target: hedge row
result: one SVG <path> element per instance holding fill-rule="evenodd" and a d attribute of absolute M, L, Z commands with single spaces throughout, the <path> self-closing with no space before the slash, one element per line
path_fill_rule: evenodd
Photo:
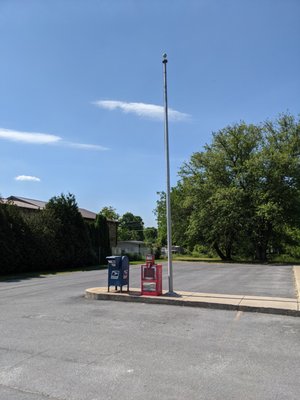
<path fill-rule="evenodd" d="M 0 202 L 0 274 L 27 272 L 47 270 L 55 270 L 81 267 L 105 263 L 105 257 L 110 254 L 108 226 L 105 217 L 98 215 L 95 222 L 88 223 L 84 221 L 79 211 L 74 195 L 70 194 L 51 198 L 44 209 L 34 213 L 25 213 L 15 206 L 10 204 Z"/>

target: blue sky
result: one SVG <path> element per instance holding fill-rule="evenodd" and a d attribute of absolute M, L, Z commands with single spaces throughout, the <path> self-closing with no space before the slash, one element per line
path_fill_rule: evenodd
<path fill-rule="evenodd" d="M 168 91 L 170 112 L 169 131 L 170 139 L 171 183 L 176 184 L 178 170 L 184 161 L 210 141 L 212 132 L 241 120 L 251 123 L 258 123 L 286 111 L 299 115 L 300 71 L 300 0 L 50 0 L 0 0 L 0 194 L 4 197 L 15 195 L 44 200 L 68 191 L 75 194 L 79 206 L 98 212 L 103 206 L 113 206 L 120 215 L 128 211 L 142 217 L 146 226 L 155 225 L 154 210 L 157 198 L 156 192 L 165 189 L 164 128 L 162 116 L 163 95 L 162 52 L 168 53 Z"/>

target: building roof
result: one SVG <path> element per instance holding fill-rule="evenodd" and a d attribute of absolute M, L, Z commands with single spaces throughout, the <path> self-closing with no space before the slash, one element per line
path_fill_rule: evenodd
<path fill-rule="evenodd" d="M 80 213 L 81 213 L 83 218 L 88 219 L 94 219 L 92 220 L 96 219 L 97 214 L 91 211 L 81 208 L 79 208 Z"/>
<path fill-rule="evenodd" d="M 24 206 L 25 208 L 28 203 L 28 205 L 32 205 L 39 209 L 39 208 L 42 209 L 45 207 L 46 203 L 45 201 L 36 200 L 17 196 L 11 196 L 6 199 L 9 200 L 13 201 L 13 203 L 18 202 L 24 204 Z"/>
<path fill-rule="evenodd" d="M 43 209 L 47 203 L 47 202 L 39 200 L 32 199 L 16 196 L 11 196 L 6 199 L 3 199 L 4 203 L 9 201 L 13 204 L 19 207 L 28 209 L 35 210 Z M 97 215 L 97 214 L 93 212 L 83 208 L 79 208 L 79 211 L 84 219 L 86 219 L 95 220 Z"/>
<path fill-rule="evenodd" d="M 11 198 L 5 199 L 2 198 L 1 201 L 4 203 L 10 203 L 19 207 L 29 209 L 33 209 L 37 210 L 40 208 L 35 205 L 28 203 L 22 202 L 24 201 L 12 200 Z"/>

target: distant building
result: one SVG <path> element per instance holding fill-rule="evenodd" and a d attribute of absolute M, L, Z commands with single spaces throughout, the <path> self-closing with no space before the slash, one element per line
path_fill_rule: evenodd
<path fill-rule="evenodd" d="M 47 202 L 39 200 L 37 200 L 21 197 L 13 196 L 11 196 L 6 199 L 2 199 L 7 202 L 8 201 L 17 206 L 21 208 L 26 212 L 31 212 L 38 211 L 44 208 L 47 203 Z M 97 214 L 88 210 L 79 207 L 79 211 L 84 219 L 88 221 L 92 221 L 96 219 Z"/>
<path fill-rule="evenodd" d="M 148 254 L 151 253 L 151 249 L 142 241 L 119 241 L 116 248 L 112 249 L 114 254 L 118 255 L 127 254 L 138 255 L 144 257 Z"/>
<path fill-rule="evenodd" d="M 174 246 L 176 245 L 172 246 L 172 254 L 183 254 L 184 251 L 182 247 L 180 246 Z M 161 250 L 161 254 L 163 255 L 167 255 L 168 253 L 168 248 L 166 247 L 162 247 Z"/>
<path fill-rule="evenodd" d="M 22 212 L 28 213 L 37 212 L 46 207 L 44 206 L 48 203 L 44 201 L 25 198 L 23 197 L 11 196 L 5 199 L 1 200 L 5 202 L 9 202 L 18 207 L 22 210 Z M 117 246 L 117 233 L 118 221 L 108 220 L 108 224 L 110 241 L 110 245 L 112 248 Z M 83 208 L 78 208 L 84 220 L 88 222 L 93 222 L 96 218 L 97 214 L 93 212 Z"/>

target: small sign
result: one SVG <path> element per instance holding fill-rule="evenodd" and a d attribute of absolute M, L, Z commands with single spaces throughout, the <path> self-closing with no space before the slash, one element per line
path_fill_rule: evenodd
<path fill-rule="evenodd" d="M 148 292 L 152 292 L 156 291 L 156 283 L 153 283 L 143 282 L 143 291 Z"/>
<path fill-rule="evenodd" d="M 111 279 L 115 279 L 115 280 L 119 279 L 119 271 L 112 271 L 111 274 Z"/>

